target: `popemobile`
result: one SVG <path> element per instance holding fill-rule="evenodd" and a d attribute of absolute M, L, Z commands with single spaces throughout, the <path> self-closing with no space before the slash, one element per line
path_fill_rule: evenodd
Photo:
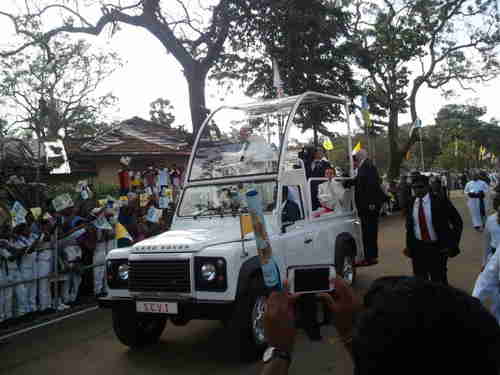
<path fill-rule="evenodd" d="M 250 190 L 255 190 L 260 196 L 266 228 L 281 280 L 286 280 L 289 267 L 315 265 L 334 265 L 336 272 L 352 284 L 356 277 L 354 261 L 363 254 L 359 219 L 356 213 L 352 188 L 344 191 L 334 208 L 312 211 L 311 196 L 311 182 L 328 183 L 328 178 L 306 178 L 304 161 L 299 156 L 302 146 L 298 143 L 320 138 L 317 134 L 338 132 L 349 136 L 346 157 L 352 164 L 350 153 L 352 147 L 349 120 L 349 102 L 344 98 L 311 92 L 300 95 L 233 106 L 223 106 L 212 113 L 203 124 L 196 138 L 186 173 L 184 186 L 170 230 L 129 247 L 109 251 L 106 260 L 107 294 L 98 301 L 101 307 L 111 308 L 115 334 L 122 343 L 132 348 L 142 347 L 158 341 L 168 323 L 183 326 L 194 319 L 222 321 L 232 339 L 226 344 L 239 358 L 247 360 L 259 358 L 266 346 L 263 328 L 263 316 L 268 289 L 265 287 L 253 231 L 248 224 L 248 208 L 243 195 Z M 291 204 L 297 208 L 293 216 L 287 208 Z M 341 184 L 343 178 L 333 178 Z"/>

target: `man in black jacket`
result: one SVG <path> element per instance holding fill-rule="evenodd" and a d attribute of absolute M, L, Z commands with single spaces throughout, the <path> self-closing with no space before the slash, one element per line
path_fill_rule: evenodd
<path fill-rule="evenodd" d="M 407 210 L 406 231 L 406 248 L 403 253 L 412 259 L 414 276 L 445 284 L 448 284 L 447 275 L 447 261 L 450 256 L 456 256 L 459 252 L 459 244 L 463 227 L 463 222 L 458 212 L 448 198 L 430 193 L 428 177 L 422 175 L 414 180 L 413 185 L 415 196 L 411 201 Z"/>
<path fill-rule="evenodd" d="M 305 168 L 306 176 L 309 180 L 309 178 L 322 178 L 325 176 L 325 172 L 327 168 L 332 168 L 329 162 L 323 159 L 323 153 L 321 149 L 317 148 L 318 149 L 309 150 L 304 156 L 303 152 L 303 157 Z M 312 210 L 318 209 L 321 205 L 318 198 L 318 186 L 324 181 L 311 181 L 311 192 Z"/>
<path fill-rule="evenodd" d="M 367 151 L 361 148 L 353 157 L 354 162 L 354 166 L 358 168 L 357 175 L 353 182 L 355 189 L 355 202 L 361 224 L 365 256 L 364 260 L 355 264 L 358 266 L 366 266 L 373 265 L 378 263 L 378 221 L 382 204 L 386 198 L 386 196 L 381 187 L 380 182 L 380 178 L 377 169 L 373 164 L 371 160 L 367 158 Z"/>

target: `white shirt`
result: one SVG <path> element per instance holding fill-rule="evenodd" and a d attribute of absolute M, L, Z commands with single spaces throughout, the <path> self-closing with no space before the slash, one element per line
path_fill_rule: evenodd
<path fill-rule="evenodd" d="M 483 260 L 483 267 L 487 262 L 491 254 L 491 248 L 496 249 L 500 243 L 500 225 L 497 220 L 498 214 L 494 213 L 496 214 L 489 215 L 486 221 L 484 233 L 485 235 L 485 250 Z"/>
<path fill-rule="evenodd" d="M 419 219 L 419 214 L 420 202 L 422 201 L 428 231 L 431 241 L 437 241 L 438 239 L 435 231 L 433 227 L 432 222 L 431 204 L 430 195 L 427 193 L 422 199 L 418 198 L 416 199 L 413 207 L 414 231 L 416 239 L 422 240 Z"/>
<path fill-rule="evenodd" d="M 489 190 L 487 183 L 481 180 L 472 180 L 474 181 L 469 181 L 466 185 L 464 191 L 465 194 L 472 193 L 477 193 L 481 191 L 485 193 L 487 193 Z M 471 199 L 476 199 L 474 198 L 468 198 Z"/>

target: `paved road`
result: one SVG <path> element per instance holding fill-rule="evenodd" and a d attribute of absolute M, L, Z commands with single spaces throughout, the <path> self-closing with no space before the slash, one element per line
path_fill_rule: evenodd
<path fill-rule="evenodd" d="M 50 374 L 90 375 L 95 374 L 167 374 L 172 375 L 211 374 L 259 374 L 260 364 L 239 364 L 232 361 L 226 354 L 223 328 L 219 322 L 194 321 L 183 327 L 168 325 L 159 344 L 144 351 L 131 351 L 116 340 L 112 331 L 109 311 L 97 310 L 14 338 L 9 342 L 0 346 L 0 374 L 18 375 L 25 374 L 45 375 Z M 352 374 L 351 362 L 341 345 L 336 340 L 333 328 L 323 328 L 324 342 L 310 343 L 303 335 L 299 338 L 290 374 Z M 379 265 L 360 270 L 356 289 L 362 292 L 379 276 L 409 274 L 411 270 L 408 260 L 401 255 L 404 242 L 404 228 L 400 215 L 383 218 L 380 238 L 381 252 Z M 456 198 L 455 203 L 464 218 L 465 228 L 462 244 L 462 254 L 449 262 L 449 280 L 452 285 L 470 291 L 480 266 L 482 250 L 482 237 L 472 229 L 463 198 Z"/>

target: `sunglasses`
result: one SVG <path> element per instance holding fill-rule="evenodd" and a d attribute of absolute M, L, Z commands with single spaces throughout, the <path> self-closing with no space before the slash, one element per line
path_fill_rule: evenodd
<path fill-rule="evenodd" d="M 414 184 L 413 189 L 424 189 L 428 186 L 424 185 L 415 185 Z"/>

